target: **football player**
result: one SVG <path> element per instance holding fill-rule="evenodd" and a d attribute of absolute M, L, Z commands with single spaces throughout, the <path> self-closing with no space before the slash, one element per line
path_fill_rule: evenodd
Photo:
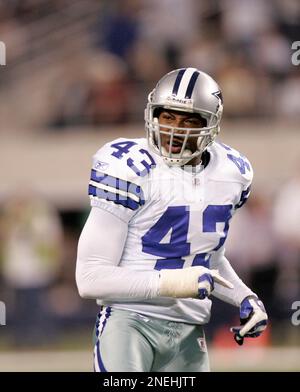
<path fill-rule="evenodd" d="M 222 93 L 216 82 L 207 74 L 194 68 L 185 68 L 172 71 L 163 77 L 149 95 L 145 115 L 147 138 L 135 139 L 120 138 L 104 145 L 94 156 L 89 191 L 92 209 L 79 239 L 76 273 L 77 286 L 81 297 L 96 299 L 100 309 L 96 323 L 94 357 L 95 371 L 209 371 L 209 363 L 203 327 L 209 321 L 211 310 L 211 295 L 239 308 L 241 325 L 232 329 L 236 341 L 242 345 L 244 338 L 259 336 L 266 327 L 267 315 L 263 305 L 255 293 L 242 282 L 224 255 L 224 246 L 232 216 L 245 202 L 249 196 L 252 177 L 252 169 L 249 161 L 236 150 L 217 141 L 223 109 Z"/>

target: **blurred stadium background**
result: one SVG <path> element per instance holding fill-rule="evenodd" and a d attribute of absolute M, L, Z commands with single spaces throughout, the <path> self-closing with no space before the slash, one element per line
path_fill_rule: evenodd
<path fill-rule="evenodd" d="M 255 177 L 251 199 L 232 221 L 227 248 L 228 257 L 245 282 L 258 292 L 265 303 L 271 320 L 268 332 L 261 338 L 247 343 L 243 348 L 235 346 L 228 327 L 239 322 L 236 309 L 215 301 L 211 323 L 206 328 L 213 370 L 262 370 L 275 371 L 300 370 L 300 327 L 292 324 L 292 304 L 300 299 L 300 67 L 292 64 L 292 42 L 300 40 L 300 4 L 298 0 L 77 0 L 0 0 L 0 40 L 6 44 L 6 66 L 0 66 L 1 181 L 0 194 L 0 300 L 6 304 L 6 326 L 0 326 L 0 371 L 92 371 L 92 332 L 97 309 L 94 301 L 81 300 L 77 293 L 74 278 L 77 240 L 89 210 L 87 187 L 92 154 L 105 142 L 120 136 L 144 137 L 143 113 L 148 93 L 160 77 L 173 68 L 188 66 L 198 67 L 214 76 L 223 89 L 225 112 L 220 139 L 245 154 L 254 165 Z"/>

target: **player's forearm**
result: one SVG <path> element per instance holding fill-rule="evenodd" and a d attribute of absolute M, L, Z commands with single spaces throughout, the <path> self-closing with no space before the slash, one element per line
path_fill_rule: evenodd
<path fill-rule="evenodd" d="M 225 302 L 229 303 L 236 306 L 240 306 L 241 303 L 244 298 L 250 295 L 255 295 L 251 289 L 241 280 L 230 264 L 226 257 L 223 254 L 219 259 L 214 262 L 212 267 L 218 269 L 220 274 L 226 279 L 233 284 L 234 288 L 232 291 L 218 284 L 215 284 L 215 288 L 212 295 L 220 299 Z"/>
<path fill-rule="evenodd" d="M 117 300 L 150 299 L 157 295 L 158 287 L 158 271 L 136 271 L 115 266 L 109 266 L 101 265 L 101 260 L 94 261 L 86 260 L 83 261 L 77 260 L 76 279 L 78 290 L 81 297 L 85 298 L 109 300 Z"/>

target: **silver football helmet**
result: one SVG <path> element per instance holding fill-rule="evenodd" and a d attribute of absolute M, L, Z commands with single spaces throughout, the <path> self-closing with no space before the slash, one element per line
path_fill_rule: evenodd
<path fill-rule="evenodd" d="M 148 144 L 152 151 L 163 157 L 167 164 L 172 165 L 181 166 L 187 164 L 189 161 L 202 154 L 205 149 L 214 141 L 220 129 L 220 121 L 222 116 L 223 104 L 222 93 L 217 83 L 207 74 L 194 68 L 183 68 L 172 71 L 159 80 L 153 91 L 149 94 L 147 106 L 145 110 L 145 125 L 147 133 Z M 199 114 L 206 123 L 205 127 L 197 128 L 182 128 L 164 125 L 160 126 L 158 122 L 158 109 L 166 109 Z M 184 138 L 180 153 L 172 153 L 172 143 L 174 138 Z M 188 142 L 189 138 L 197 138 L 197 150 L 193 152 L 188 148 Z M 164 133 L 170 136 L 169 149 L 162 146 L 161 140 Z"/>

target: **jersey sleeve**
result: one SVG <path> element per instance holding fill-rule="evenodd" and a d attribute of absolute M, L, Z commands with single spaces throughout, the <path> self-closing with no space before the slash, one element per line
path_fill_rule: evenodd
<path fill-rule="evenodd" d="M 251 295 L 256 297 L 256 295 L 241 279 L 235 271 L 228 260 L 225 256 L 225 248 L 223 247 L 211 257 L 210 266 L 213 269 L 217 269 L 222 277 L 223 277 L 233 284 L 233 289 L 226 288 L 215 282 L 215 287 L 212 293 L 212 295 L 221 300 L 225 302 L 239 307 L 244 298 Z"/>
<path fill-rule="evenodd" d="M 241 188 L 238 202 L 235 205 L 235 210 L 236 210 L 242 207 L 247 201 L 250 195 L 253 177 L 253 169 L 251 165 L 251 164 L 247 158 L 243 156 L 241 159 L 243 159 L 244 165 L 244 170 L 241 174 L 240 172 L 241 184 Z"/>
<path fill-rule="evenodd" d="M 155 270 L 145 271 L 139 271 L 124 267 L 119 266 L 127 236 L 128 226 L 117 217 L 104 210 L 96 208 L 92 208 L 88 218 L 79 238 L 77 254 L 76 271 L 76 282 L 80 295 L 85 298 L 91 298 L 114 301 L 128 301 L 140 299 L 150 299 L 158 296 L 159 272 Z"/>
<path fill-rule="evenodd" d="M 218 143 L 218 148 L 221 153 L 223 158 L 223 162 L 225 162 L 223 170 L 228 175 L 232 182 L 240 185 L 237 194 L 235 195 L 235 199 L 234 206 L 235 210 L 243 206 L 246 202 L 250 195 L 251 190 L 251 186 L 253 179 L 253 169 L 251 164 L 247 157 L 242 154 L 238 151 L 231 147 L 223 143 Z"/>
<path fill-rule="evenodd" d="M 123 221 L 128 222 L 145 203 L 145 196 L 142 187 L 147 172 L 139 171 L 135 165 L 139 158 L 138 156 L 139 152 L 138 143 L 132 140 L 118 139 L 103 146 L 93 157 L 93 161 L 88 191 L 90 199 L 90 203 L 92 207 L 98 207 L 104 209 L 122 219 Z"/>
<path fill-rule="evenodd" d="M 246 187 L 244 187 L 241 191 L 240 199 L 238 203 L 235 205 L 235 209 L 241 208 L 247 201 L 250 195 L 251 191 L 251 183 Z"/>

